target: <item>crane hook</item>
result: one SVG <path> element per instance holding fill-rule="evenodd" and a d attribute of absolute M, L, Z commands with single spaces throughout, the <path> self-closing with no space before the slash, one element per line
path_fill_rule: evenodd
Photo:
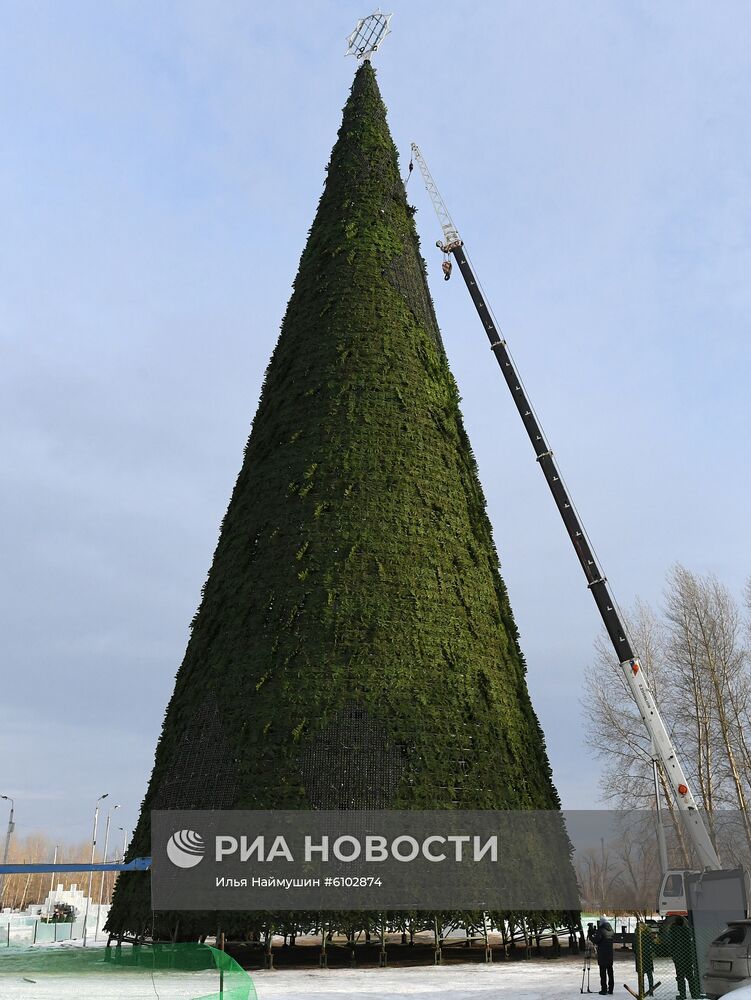
<path fill-rule="evenodd" d="M 406 188 L 408 184 L 412 174 L 414 167 L 413 159 L 411 157 L 408 166 L 408 172 L 407 177 L 404 182 L 405 188 Z"/>
<path fill-rule="evenodd" d="M 450 279 L 452 270 L 452 263 L 447 257 L 442 264 L 442 268 L 444 276 L 444 280 L 448 281 Z"/>

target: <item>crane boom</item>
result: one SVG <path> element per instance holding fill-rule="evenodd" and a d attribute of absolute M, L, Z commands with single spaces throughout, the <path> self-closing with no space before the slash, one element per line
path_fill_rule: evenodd
<path fill-rule="evenodd" d="M 667 730 L 633 649 L 605 577 L 599 566 L 591 545 L 559 472 L 554 456 L 527 395 L 524 385 L 496 324 L 463 248 L 463 243 L 417 145 L 412 143 L 412 153 L 418 164 L 444 234 L 444 241 L 436 244 L 443 252 L 453 254 L 485 331 L 494 354 L 532 444 L 536 457 L 572 543 L 626 680 L 651 740 L 653 759 L 661 764 L 672 790 L 674 798 L 702 869 L 720 869 L 721 864 Z"/>

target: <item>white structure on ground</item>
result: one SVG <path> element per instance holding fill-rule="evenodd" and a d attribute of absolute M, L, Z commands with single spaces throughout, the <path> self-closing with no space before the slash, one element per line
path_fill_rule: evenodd
<path fill-rule="evenodd" d="M 47 896 L 43 904 L 31 908 L 29 912 L 40 913 L 47 916 L 52 913 L 56 905 L 64 904 L 73 907 L 75 921 L 82 920 L 86 910 L 87 896 L 74 882 L 69 889 L 63 889 L 63 885 L 59 884 Z M 89 900 L 87 925 L 101 929 L 106 920 L 109 910 L 109 905 L 95 903 L 93 900 Z"/>
<path fill-rule="evenodd" d="M 0 914 L 0 947 L 25 947 L 29 945 L 74 940 L 83 937 L 83 923 L 87 899 L 84 891 L 74 884 L 68 889 L 64 889 L 61 883 L 54 890 L 50 891 L 44 901 L 30 904 L 25 910 L 13 912 L 7 911 Z M 103 927 L 108 915 L 109 907 L 89 901 L 87 925 L 87 936 L 92 942 L 103 937 Z M 56 907 L 60 905 L 72 906 L 74 920 L 54 922 L 50 919 Z"/>
<path fill-rule="evenodd" d="M 51 913 L 56 905 L 68 905 L 73 908 L 75 917 L 79 917 L 85 912 L 86 904 L 86 897 L 81 889 L 74 882 L 69 889 L 63 889 L 63 884 L 59 883 L 56 888 L 50 891 L 41 907 L 41 913 L 45 915 Z M 90 913 L 94 905 L 91 901 L 89 905 Z M 41 905 L 37 904 L 34 910 L 39 910 Z"/>

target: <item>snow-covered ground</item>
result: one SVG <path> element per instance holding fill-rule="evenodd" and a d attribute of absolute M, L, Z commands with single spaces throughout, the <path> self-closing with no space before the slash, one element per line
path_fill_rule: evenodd
<path fill-rule="evenodd" d="M 577 958 L 492 964 L 466 964 L 383 969 L 319 971 L 299 970 L 254 973 L 253 977 L 259 1000 L 344 1000 L 349 996 L 361 1000 L 496 1000 L 506 997 L 510 1000 L 573 1000 L 579 998 L 582 981 L 582 963 Z M 616 991 L 629 1000 L 622 983 L 636 984 L 633 961 L 618 961 L 615 967 Z M 594 995 L 600 990 L 597 968 L 593 963 L 590 986 Z M 656 971 L 666 984 L 672 981 L 663 977 L 663 968 L 656 962 Z M 671 965 L 664 970 L 666 976 L 673 969 Z M 670 1000 L 675 996 L 671 982 Z"/>
<path fill-rule="evenodd" d="M 582 967 L 581 960 L 564 958 L 555 960 L 484 964 L 331 970 L 293 969 L 251 973 L 259 1000 L 346 1000 L 351 997 L 360 1000 L 502 1000 L 581 1000 Z M 144 1000 L 188 1000 L 218 991 L 217 972 L 155 972 L 153 982 L 150 973 L 134 973 L 119 969 L 98 972 L 90 971 L 83 976 L 36 972 L 26 974 L 37 982 L 25 981 L 23 969 L 5 970 L 0 957 L 0 999 L 7 1000 Z M 625 957 L 616 961 L 616 996 L 629 1000 L 622 983 L 635 984 L 633 961 Z M 672 963 L 657 962 L 655 972 L 663 984 L 658 997 L 671 1000 L 675 996 Z M 597 968 L 593 963 L 591 985 L 593 995 L 599 991 Z"/>
<path fill-rule="evenodd" d="M 136 975 L 121 973 L 98 975 L 90 972 L 83 977 L 68 975 L 43 974 L 32 972 L 25 978 L 19 974 L 11 975 L 0 973 L 0 997 L 5 1000 L 101 1000 L 186 1000 L 218 992 L 218 981 L 216 973 L 155 973 L 153 983 L 150 975 Z"/>
<path fill-rule="evenodd" d="M 578 996 L 581 984 L 581 967 L 570 962 L 562 960 L 539 962 L 455 965 L 361 970 L 338 970 L 327 972 L 295 970 L 289 973 L 256 973 L 253 977 L 260 1000 L 303 1000 L 341 1000 L 348 997 L 356 997 L 360 1000 L 419 1000 L 494 1000 L 503 996 L 528 1000 L 573 1000 L 574 995 Z"/>

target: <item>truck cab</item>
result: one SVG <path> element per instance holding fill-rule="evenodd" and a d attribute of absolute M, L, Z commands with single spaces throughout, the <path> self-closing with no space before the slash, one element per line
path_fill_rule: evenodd
<path fill-rule="evenodd" d="M 685 875 L 696 873 L 674 869 L 666 871 L 663 876 L 659 892 L 657 910 L 662 918 L 680 915 L 686 916 L 688 912 L 686 893 Z"/>

